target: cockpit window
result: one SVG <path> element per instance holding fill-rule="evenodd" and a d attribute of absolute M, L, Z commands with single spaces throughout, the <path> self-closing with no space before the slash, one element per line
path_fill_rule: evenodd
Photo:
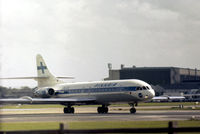
<path fill-rule="evenodd" d="M 148 89 L 144 86 L 142 87 L 138 87 L 137 86 L 136 91 L 141 90 L 146 90 Z"/>
<path fill-rule="evenodd" d="M 145 90 L 147 89 L 145 86 L 141 87 Z"/>
<path fill-rule="evenodd" d="M 147 89 L 151 89 L 147 86 L 146 87 Z"/>

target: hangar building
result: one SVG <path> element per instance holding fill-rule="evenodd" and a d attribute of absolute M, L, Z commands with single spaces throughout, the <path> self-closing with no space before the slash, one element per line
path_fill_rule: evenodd
<path fill-rule="evenodd" d="M 135 67 L 137 66 L 129 67 L 124 67 L 124 65 L 121 65 L 121 69 L 112 69 L 112 65 L 110 63 L 108 64 L 109 70 L 109 77 L 104 79 L 106 80 L 110 80 L 129 79 L 139 79 L 144 81 L 152 85 L 157 85 L 161 86 L 166 89 L 199 89 L 200 87 L 200 70 L 187 68 L 171 67 Z"/>

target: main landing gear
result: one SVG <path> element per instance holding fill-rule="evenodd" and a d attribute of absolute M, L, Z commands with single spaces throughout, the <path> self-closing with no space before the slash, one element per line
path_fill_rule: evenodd
<path fill-rule="evenodd" d="M 130 108 L 130 112 L 131 114 L 135 114 L 136 113 L 136 109 L 135 106 L 137 106 L 137 103 L 130 103 L 132 104 L 128 104 L 133 108 Z"/>
<path fill-rule="evenodd" d="M 74 107 L 69 106 L 67 107 L 66 107 L 63 109 L 64 113 L 74 113 L 75 109 L 74 111 Z"/>
<path fill-rule="evenodd" d="M 103 107 L 99 107 L 98 106 L 97 111 L 99 114 L 108 113 L 108 107 L 104 105 L 101 106 Z"/>

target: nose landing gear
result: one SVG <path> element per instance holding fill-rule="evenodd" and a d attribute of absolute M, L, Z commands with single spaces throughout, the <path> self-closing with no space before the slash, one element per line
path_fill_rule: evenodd
<path fill-rule="evenodd" d="M 130 110 L 131 115 L 132 114 L 136 113 L 136 108 L 134 107 L 133 106 Z"/>
<path fill-rule="evenodd" d="M 130 108 L 130 112 L 131 114 L 135 114 L 136 113 L 136 109 L 135 106 L 139 105 L 136 103 L 130 103 L 129 105 L 133 108 Z"/>

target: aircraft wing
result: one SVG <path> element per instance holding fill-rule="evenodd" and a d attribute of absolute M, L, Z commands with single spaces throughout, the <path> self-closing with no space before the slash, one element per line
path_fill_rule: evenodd
<path fill-rule="evenodd" d="M 22 98 L 12 98 L 4 99 L 0 99 L 0 103 L 3 104 L 64 104 L 62 105 L 69 104 L 75 104 L 73 105 L 77 104 L 79 105 L 84 104 L 88 104 L 93 103 L 97 100 L 93 99 L 87 98 L 37 98 L 26 97 Z"/>

